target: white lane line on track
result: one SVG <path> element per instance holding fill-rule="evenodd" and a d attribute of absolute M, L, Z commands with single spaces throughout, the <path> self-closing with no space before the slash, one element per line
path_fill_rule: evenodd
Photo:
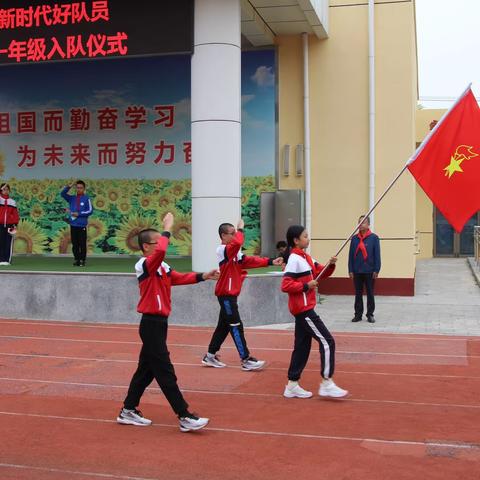
<path fill-rule="evenodd" d="M 79 339 L 52 337 L 22 336 L 14 335 L 0 335 L 0 338 L 22 340 L 33 340 L 84 343 L 112 344 L 141 345 L 140 341 L 121 341 L 107 340 L 85 339 Z M 335 353 L 362 355 L 412 356 L 417 357 L 433 357 L 450 358 L 471 359 L 480 358 L 480 355 L 467 355 L 433 354 L 412 353 L 392 352 L 358 351 L 348 351 L 337 349 Z M 194 344 L 172 343 L 168 343 L 168 347 L 199 348 L 206 348 L 205 344 Z M 266 347 L 250 346 L 251 350 L 272 351 L 284 351 L 291 352 L 293 348 L 278 348 Z M 225 349 L 236 349 L 235 346 L 226 345 L 221 347 Z"/>
<path fill-rule="evenodd" d="M 119 480 L 160 480 L 160 477 L 153 478 L 149 478 L 133 476 L 120 475 L 96 472 L 82 471 L 70 470 L 48 467 L 41 467 L 32 465 L 16 464 L 4 463 L 0 463 L 0 468 L 5 468 L 25 470 L 30 470 L 42 472 L 67 474 L 72 475 L 92 477 L 112 479 Z"/>
<path fill-rule="evenodd" d="M 390 340 L 388 339 L 403 340 L 427 341 L 434 340 L 449 342 L 452 341 L 463 341 L 480 342 L 480 337 L 466 336 L 457 336 L 444 338 L 447 334 L 428 334 L 422 333 L 416 334 L 380 332 L 372 334 L 340 332 L 331 331 L 336 337 L 349 338 L 365 338 L 379 340 Z M 0 321 L 0 324 L 28 325 L 41 326 L 49 326 L 73 328 L 96 329 L 108 329 L 117 330 L 138 331 L 138 324 L 125 325 L 113 324 L 115 325 L 72 323 L 47 323 L 40 320 L 35 322 L 17 321 Z M 285 336 L 293 337 L 293 330 L 281 331 L 268 329 L 268 325 L 263 328 L 243 326 L 252 335 Z M 208 333 L 212 333 L 216 326 L 206 326 L 202 328 L 189 326 L 169 325 L 169 331 L 174 331 Z"/>
<path fill-rule="evenodd" d="M 225 433 L 234 433 L 269 436 L 288 437 L 303 438 L 320 440 L 358 442 L 362 443 L 367 442 L 395 445 L 406 445 L 428 447 L 434 447 L 454 449 L 480 449 L 480 445 L 464 442 L 438 442 L 402 440 L 391 440 L 375 438 L 368 438 L 311 434 L 249 430 L 214 427 L 205 427 L 202 431 L 208 431 Z M 58 416 L 17 412 L 8 412 L 0 411 L 0 415 L 9 416 L 31 417 L 48 419 L 78 421 L 104 423 L 112 424 L 117 422 L 115 420 L 107 419 L 96 419 L 81 417 Z M 178 428 L 177 424 L 167 424 L 153 423 L 151 426 L 159 428 Z"/>
<path fill-rule="evenodd" d="M 391 400 L 365 399 L 358 399 L 349 397 L 344 399 L 324 400 L 322 401 L 347 402 L 370 403 L 382 403 L 396 405 L 407 405 L 452 408 L 480 409 L 480 405 L 453 404 L 443 403 L 414 402 Z M 79 382 L 70 382 L 49 380 L 6 377 L 0 377 L 0 381 L 6 382 L 29 383 L 48 384 L 92 388 L 97 388 L 128 389 L 128 385 L 119 385 Z M 283 394 L 247 392 L 235 392 L 208 390 L 200 390 L 196 389 L 180 388 L 182 392 L 197 394 L 253 397 L 274 398 L 284 399 Z M 150 387 L 149 392 L 155 394 L 162 394 L 159 390 L 154 387 Z"/>
<path fill-rule="evenodd" d="M 0 356 L 28 358 L 39 358 L 57 360 L 66 360 L 90 362 L 130 363 L 137 364 L 138 360 L 119 359 L 99 358 L 60 356 L 44 354 L 34 354 L 12 353 L 0 352 Z M 369 375 L 403 377 L 439 378 L 468 379 L 480 380 L 480 376 L 451 375 L 429 374 L 400 373 L 396 372 L 384 372 L 362 371 L 349 371 L 336 369 L 337 373 L 356 375 Z M 196 367 L 204 369 L 206 367 L 200 363 L 174 362 L 173 366 L 179 366 Z M 287 372 L 287 366 L 282 368 L 268 366 L 268 370 Z M 318 372 L 318 368 L 314 369 L 305 368 L 302 372 Z M 227 367 L 240 370 L 241 366 L 230 365 Z"/>

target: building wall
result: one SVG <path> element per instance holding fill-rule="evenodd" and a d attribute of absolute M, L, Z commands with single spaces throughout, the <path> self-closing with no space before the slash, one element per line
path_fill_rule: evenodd
<path fill-rule="evenodd" d="M 312 190 L 312 253 L 320 261 L 325 261 L 335 252 L 356 224 L 357 217 L 368 209 L 368 16 L 367 3 L 332 0 L 329 13 L 329 38 L 324 40 L 309 38 Z M 415 143 L 416 72 L 414 7 L 412 2 L 392 1 L 387 3 L 376 2 L 375 10 L 376 20 L 376 194 L 377 198 L 403 166 L 414 150 Z M 377 209 L 375 217 L 375 230 L 382 239 L 382 270 L 378 288 L 379 293 L 413 294 L 415 267 L 415 183 L 407 171 Z M 302 72 L 302 45 L 300 37 L 279 37 L 278 41 L 279 65 L 279 152 L 285 143 L 303 143 Z M 325 283 L 326 290 L 342 293 L 351 293 L 351 283 L 348 279 L 347 262 L 348 248 L 340 256 L 334 279 Z M 283 178 L 280 167 L 280 188 L 300 188 L 304 179 Z"/>
<path fill-rule="evenodd" d="M 433 219 L 433 207 L 432 203 L 420 187 L 416 185 L 416 219 L 417 217 L 416 227 L 418 243 L 418 258 L 432 258 L 433 254 L 433 232 L 434 228 Z M 446 110 L 444 109 L 421 109 L 416 111 L 416 144 L 420 144 L 430 131 L 430 123 L 434 120 L 440 120 Z"/>

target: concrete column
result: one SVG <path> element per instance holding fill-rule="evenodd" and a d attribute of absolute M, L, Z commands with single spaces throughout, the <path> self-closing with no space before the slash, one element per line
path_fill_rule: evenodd
<path fill-rule="evenodd" d="M 240 0 L 195 0 L 194 51 L 191 68 L 191 103 L 192 173 L 192 261 L 194 271 L 203 271 L 217 267 L 215 251 L 219 241 L 217 230 L 220 223 L 229 222 L 235 225 L 240 217 L 241 202 L 241 32 Z"/>

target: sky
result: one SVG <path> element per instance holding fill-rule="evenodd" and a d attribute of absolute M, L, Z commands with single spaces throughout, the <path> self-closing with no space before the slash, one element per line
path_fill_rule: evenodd
<path fill-rule="evenodd" d="M 419 95 L 420 104 L 426 108 L 447 108 L 461 94 L 471 81 L 474 94 L 480 99 L 480 64 L 478 60 L 480 51 L 480 35 L 479 31 L 480 13 L 480 0 L 416 0 L 416 16 L 418 63 Z"/>

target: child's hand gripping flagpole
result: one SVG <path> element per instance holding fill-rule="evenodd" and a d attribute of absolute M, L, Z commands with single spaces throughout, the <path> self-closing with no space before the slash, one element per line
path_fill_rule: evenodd
<path fill-rule="evenodd" d="M 432 138 L 444 138 L 442 134 L 450 128 L 452 123 L 459 132 L 467 132 L 461 139 L 457 131 L 451 142 L 453 147 L 459 142 L 478 143 L 477 150 L 480 150 L 480 128 L 473 128 L 480 124 L 480 111 L 472 93 L 467 99 L 467 95 L 471 93 L 471 82 L 461 95 L 443 116 L 419 146 L 411 157 L 371 208 L 365 215 L 366 218 L 372 213 L 407 168 L 411 167 L 411 173 L 418 182 L 419 173 L 414 171 L 413 164 L 417 157 L 421 157 L 420 162 L 424 165 L 426 161 L 429 167 L 439 156 L 438 149 L 430 153 L 427 146 Z M 450 223 L 455 222 L 454 228 L 458 231 L 459 223 L 463 227 L 465 222 L 480 206 L 473 205 L 474 202 L 469 202 L 470 208 L 476 209 L 471 212 L 453 211 L 447 215 L 445 209 L 439 208 Z M 341 246 L 334 256 L 337 257 L 355 234 L 364 220 L 360 222 Z M 480 176 L 480 167 L 476 172 L 472 172 L 471 184 L 465 185 L 465 189 L 470 190 Z M 447 175 L 444 171 L 449 168 L 437 168 L 437 163 L 433 164 L 435 174 L 444 179 Z M 439 188 L 434 185 L 435 189 L 429 183 L 428 190 L 420 183 L 423 188 L 434 204 L 438 203 L 432 196 L 431 191 Z M 451 155 L 455 161 L 455 149 L 451 152 L 443 148 L 441 152 L 447 156 Z M 319 280 L 331 262 L 329 261 L 314 280 Z M 468 101 L 475 103 L 470 111 L 466 105 Z M 453 114 L 453 110 L 461 103 L 463 108 Z M 443 132 L 436 135 L 437 131 L 444 122 Z M 440 197 L 445 197 L 446 190 L 442 190 Z M 429 162 L 423 157 L 434 158 Z M 480 203 L 478 196 L 474 198 Z M 472 157 L 480 155 L 473 153 Z M 452 113 L 451 119 L 448 117 Z M 440 161 L 444 160 L 440 156 Z M 468 146 L 471 150 L 473 147 Z"/>

